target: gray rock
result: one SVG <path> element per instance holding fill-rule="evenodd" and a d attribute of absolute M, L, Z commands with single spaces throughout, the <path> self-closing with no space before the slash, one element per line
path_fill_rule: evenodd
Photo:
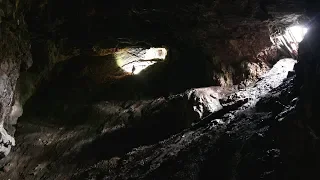
<path fill-rule="evenodd" d="M 0 44 L 1 51 L 0 54 L 0 131 L 1 135 L 0 140 L 0 151 L 3 155 L 7 155 L 10 151 L 11 147 L 15 145 L 15 141 L 13 137 L 17 120 L 22 114 L 22 108 L 19 102 L 15 99 L 17 79 L 18 79 L 20 72 L 20 68 L 21 62 L 26 62 L 30 66 L 32 62 L 29 43 L 27 39 L 22 38 L 22 34 L 26 33 L 26 29 L 19 29 L 22 28 L 26 28 L 24 25 L 19 28 L 16 27 L 16 22 L 15 20 L 6 20 L 6 23 L 2 24 L 1 34 L 2 36 Z M 23 19 L 23 16 L 20 14 L 12 11 L 12 4 L 9 3 L 6 10 L 6 15 L 15 17 Z M 11 29 L 8 27 L 14 27 L 16 28 Z M 17 13 L 14 15 L 11 13 Z"/>

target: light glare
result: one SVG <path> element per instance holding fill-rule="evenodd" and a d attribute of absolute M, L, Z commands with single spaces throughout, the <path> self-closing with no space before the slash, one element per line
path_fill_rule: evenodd
<path fill-rule="evenodd" d="M 275 37 L 271 37 L 271 41 L 280 49 L 283 48 L 288 50 L 292 55 L 297 56 L 298 52 L 299 43 L 301 42 L 308 31 L 308 30 L 306 27 L 302 26 L 291 26 L 285 30 L 284 34 Z"/>
<path fill-rule="evenodd" d="M 303 40 L 304 37 L 308 30 L 308 29 L 302 26 L 291 26 L 293 27 L 289 27 L 286 33 L 291 33 L 294 39 L 299 43 Z"/>
<path fill-rule="evenodd" d="M 158 60 L 164 60 L 167 54 L 167 50 L 164 48 L 152 48 L 148 49 L 130 48 L 126 48 L 128 49 L 118 51 L 115 54 L 117 61 L 118 66 L 123 70 L 128 73 L 137 74 L 148 67 L 149 66 L 154 64 L 158 62 Z"/>

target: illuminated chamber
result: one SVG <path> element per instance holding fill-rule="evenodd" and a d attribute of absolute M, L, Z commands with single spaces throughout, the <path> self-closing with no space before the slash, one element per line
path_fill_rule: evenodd
<path fill-rule="evenodd" d="M 120 68 L 126 72 L 134 74 L 138 74 L 139 73 L 143 70 L 147 68 L 147 67 L 156 63 L 164 60 L 167 54 L 167 50 L 164 48 L 152 48 L 148 49 L 138 48 L 125 48 L 127 49 L 122 49 L 116 52 L 115 55 L 117 62 L 117 63 Z"/>

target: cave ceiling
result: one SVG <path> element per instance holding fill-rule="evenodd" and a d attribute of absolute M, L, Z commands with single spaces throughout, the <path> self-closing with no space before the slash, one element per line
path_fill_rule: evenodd
<path fill-rule="evenodd" d="M 299 0 L 275 0 L 271 1 L 263 0 L 224 0 L 206 1 L 208 0 L 196 1 L 147 1 L 141 0 L 129 1 L 117 0 L 119 1 L 86 0 L 78 1 L 74 0 L 66 1 L 58 0 L 54 1 L 46 0 L 31 1 L 31 10 L 27 18 L 32 35 L 33 41 L 39 41 L 49 39 L 57 41 L 62 41 L 65 47 L 76 48 L 87 53 L 95 53 L 95 50 L 101 48 L 105 49 L 118 48 L 132 46 L 144 47 L 157 46 L 171 46 L 178 47 L 182 44 L 187 44 L 190 46 L 199 46 L 209 50 L 215 49 L 217 45 L 217 40 L 223 42 L 227 39 L 240 38 L 244 36 L 250 36 L 250 32 L 263 31 L 268 31 L 268 25 L 275 29 L 305 20 L 302 16 L 306 7 L 306 2 Z"/>

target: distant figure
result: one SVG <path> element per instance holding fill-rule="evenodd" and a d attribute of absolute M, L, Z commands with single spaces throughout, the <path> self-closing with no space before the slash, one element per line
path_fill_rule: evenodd
<path fill-rule="evenodd" d="M 132 75 L 134 75 L 135 70 L 135 66 L 133 64 L 132 71 Z"/>
<path fill-rule="evenodd" d="M 158 52 L 159 57 L 162 57 L 163 52 L 161 51 L 163 50 L 159 49 Z"/>

